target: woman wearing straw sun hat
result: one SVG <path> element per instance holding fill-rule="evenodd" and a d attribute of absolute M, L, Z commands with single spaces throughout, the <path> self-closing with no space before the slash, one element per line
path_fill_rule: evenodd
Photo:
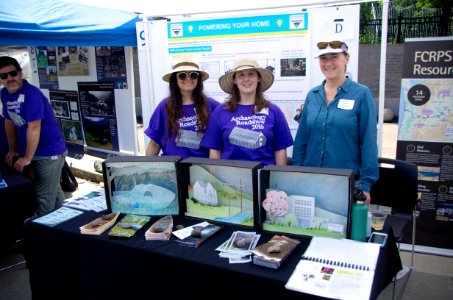
<path fill-rule="evenodd" d="M 319 61 L 320 68 L 325 77 L 324 81 L 318 86 L 309 91 L 306 98 L 294 144 L 292 161 L 293 165 L 316 167 L 353 169 L 355 175 L 357 188 L 363 190 L 367 198 L 365 202 L 369 203 L 371 199 L 369 194 L 372 184 L 378 179 L 378 163 L 376 117 L 376 112 L 372 94 L 366 86 L 353 81 L 346 76 L 346 67 L 349 62 L 349 53 L 348 46 L 342 38 L 332 37 L 319 42 L 317 46 L 318 50 L 316 57 Z"/>
<path fill-rule="evenodd" d="M 256 60 L 248 58 L 241 58 L 234 63 L 232 71 L 220 77 L 219 82 L 220 86 L 229 96 L 225 103 L 218 106 L 214 112 L 202 141 L 202 145 L 210 149 L 210 158 L 215 158 L 257 161 L 261 162 L 265 165 L 270 164 L 287 165 L 286 148 L 292 145 L 293 141 L 288 124 L 280 108 L 266 100 L 263 93 L 273 85 L 274 77 L 272 72 L 259 66 Z"/>
<path fill-rule="evenodd" d="M 169 82 L 169 96 L 161 101 L 152 115 L 148 127 L 144 132 L 150 139 L 146 152 L 146 156 L 157 156 L 162 149 L 162 155 L 166 156 L 171 155 L 179 156 L 186 158 L 193 156 L 200 157 L 209 157 L 209 149 L 200 146 L 200 142 L 210 118 L 212 112 L 219 104 L 216 100 L 207 97 L 203 91 L 203 81 L 208 79 L 209 75 L 206 71 L 200 70 L 192 55 L 186 54 L 176 55 L 173 65 L 173 69 L 161 77 L 164 81 Z"/>

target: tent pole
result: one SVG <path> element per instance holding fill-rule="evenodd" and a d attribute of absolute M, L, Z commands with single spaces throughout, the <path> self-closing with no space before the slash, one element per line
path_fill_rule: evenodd
<path fill-rule="evenodd" d="M 379 97 L 378 120 L 378 156 L 380 157 L 382 156 L 383 134 L 383 121 L 385 98 L 385 91 L 386 69 L 386 58 L 387 42 L 388 20 L 388 14 L 389 0 L 383 0 L 382 24 L 381 41 L 380 69 L 379 92 Z"/>
<path fill-rule="evenodd" d="M 143 21 L 145 25 L 144 28 L 144 34 L 146 38 L 145 49 L 146 57 L 147 77 L 147 85 L 149 88 L 153 87 L 153 78 L 152 74 L 151 51 L 151 40 L 149 34 L 149 23 L 150 23 L 147 17 L 143 17 Z M 151 90 L 149 94 L 151 105 L 151 111 L 154 111 L 156 106 L 155 104 L 153 91 Z"/>

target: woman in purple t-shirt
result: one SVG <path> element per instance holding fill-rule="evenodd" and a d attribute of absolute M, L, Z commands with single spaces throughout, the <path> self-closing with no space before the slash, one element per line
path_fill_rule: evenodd
<path fill-rule="evenodd" d="M 146 152 L 147 156 L 157 156 L 162 149 L 162 156 L 181 156 L 182 158 L 195 157 L 209 157 L 209 149 L 201 147 L 200 143 L 212 112 L 219 103 L 213 99 L 206 96 L 203 91 L 203 81 L 209 78 L 208 73 L 199 69 L 192 56 L 185 54 L 174 57 L 175 61 L 173 65 L 173 70 L 162 77 L 164 81 L 169 82 L 169 88 L 170 92 L 169 96 L 161 101 L 152 115 L 148 127 L 144 132 L 150 139 Z"/>
<path fill-rule="evenodd" d="M 280 108 L 265 99 L 263 92 L 270 88 L 274 80 L 274 76 L 271 71 L 261 68 L 254 59 L 245 58 L 239 60 L 234 63 L 232 71 L 220 77 L 219 82 L 221 89 L 230 95 L 224 104 L 218 106 L 212 116 L 202 141 L 201 145 L 210 149 L 210 158 L 216 158 L 242 160 L 257 161 L 266 165 L 270 164 L 287 165 L 287 159 L 286 148 L 293 144 L 293 139 L 287 122 Z"/>

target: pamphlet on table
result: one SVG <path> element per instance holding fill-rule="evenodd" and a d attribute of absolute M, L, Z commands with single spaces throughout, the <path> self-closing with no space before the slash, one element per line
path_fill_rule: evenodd
<path fill-rule="evenodd" d="M 358 242 L 352 240 L 317 237 L 313 237 L 309 245 L 285 286 L 288 289 L 334 299 L 369 299 L 373 282 L 374 274 L 380 248 L 378 244 Z"/>
<path fill-rule="evenodd" d="M 202 243 L 221 229 L 221 227 L 204 221 L 200 223 L 172 232 L 178 239 L 174 240 L 181 245 L 192 247 L 198 247 Z"/>
<path fill-rule="evenodd" d="M 73 197 L 66 200 L 63 206 L 75 208 L 85 210 L 92 210 L 98 212 L 102 211 L 107 209 L 107 206 L 104 189 L 99 189 L 92 191 L 86 195 Z"/>
<path fill-rule="evenodd" d="M 33 220 L 33 222 L 49 226 L 54 226 L 73 218 L 83 213 L 83 212 L 78 210 L 66 207 L 61 207 L 61 208 Z"/>

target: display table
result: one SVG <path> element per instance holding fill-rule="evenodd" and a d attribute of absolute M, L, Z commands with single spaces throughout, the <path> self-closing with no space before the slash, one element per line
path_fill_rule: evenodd
<path fill-rule="evenodd" d="M 220 258 L 215 249 L 230 237 L 233 231 L 245 229 L 232 226 L 225 226 L 217 233 L 197 248 L 185 247 L 174 242 L 175 236 L 169 241 L 145 241 L 144 232 L 159 218 L 154 216 L 149 223 L 128 240 L 109 237 L 106 230 L 101 236 L 80 235 L 79 227 L 93 220 L 103 213 L 87 212 L 52 228 L 28 220 L 25 226 L 25 254 L 30 277 L 33 299 L 197 299 L 215 299 L 219 297 L 234 299 L 268 299 L 319 298 L 314 296 L 287 290 L 284 286 L 309 243 L 310 238 L 300 238 L 301 243 L 278 270 L 257 266 L 252 263 L 240 264 L 229 264 L 228 259 Z M 402 266 L 393 236 L 390 236 L 386 247 L 381 249 L 371 295 L 374 299 L 382 289 L 390 283 L 393 276 Z M 197 220 L 174 217 L 174 224 L 188 226 L 201 221 Z M 263 232 L 259 244 L 266 242 L 271 238 L 272 234 Z"/>
<path fill-rule="evenodd" d="M 37 207 L 37 203 L 34 196 L 33 186 L 31 181 L 14 170 L 4 165 L 0 165 L 1 176 L 5 181 L 8 186 L 0 189 L 0 210 L 1 214 L 0 221 L 0 228 L 3 228 L 0 238 L 0 254 L 3 255 L 9 251 L 16 240 L 23 238 L 23 233 L 24 221 L 32 216 Z"/>

